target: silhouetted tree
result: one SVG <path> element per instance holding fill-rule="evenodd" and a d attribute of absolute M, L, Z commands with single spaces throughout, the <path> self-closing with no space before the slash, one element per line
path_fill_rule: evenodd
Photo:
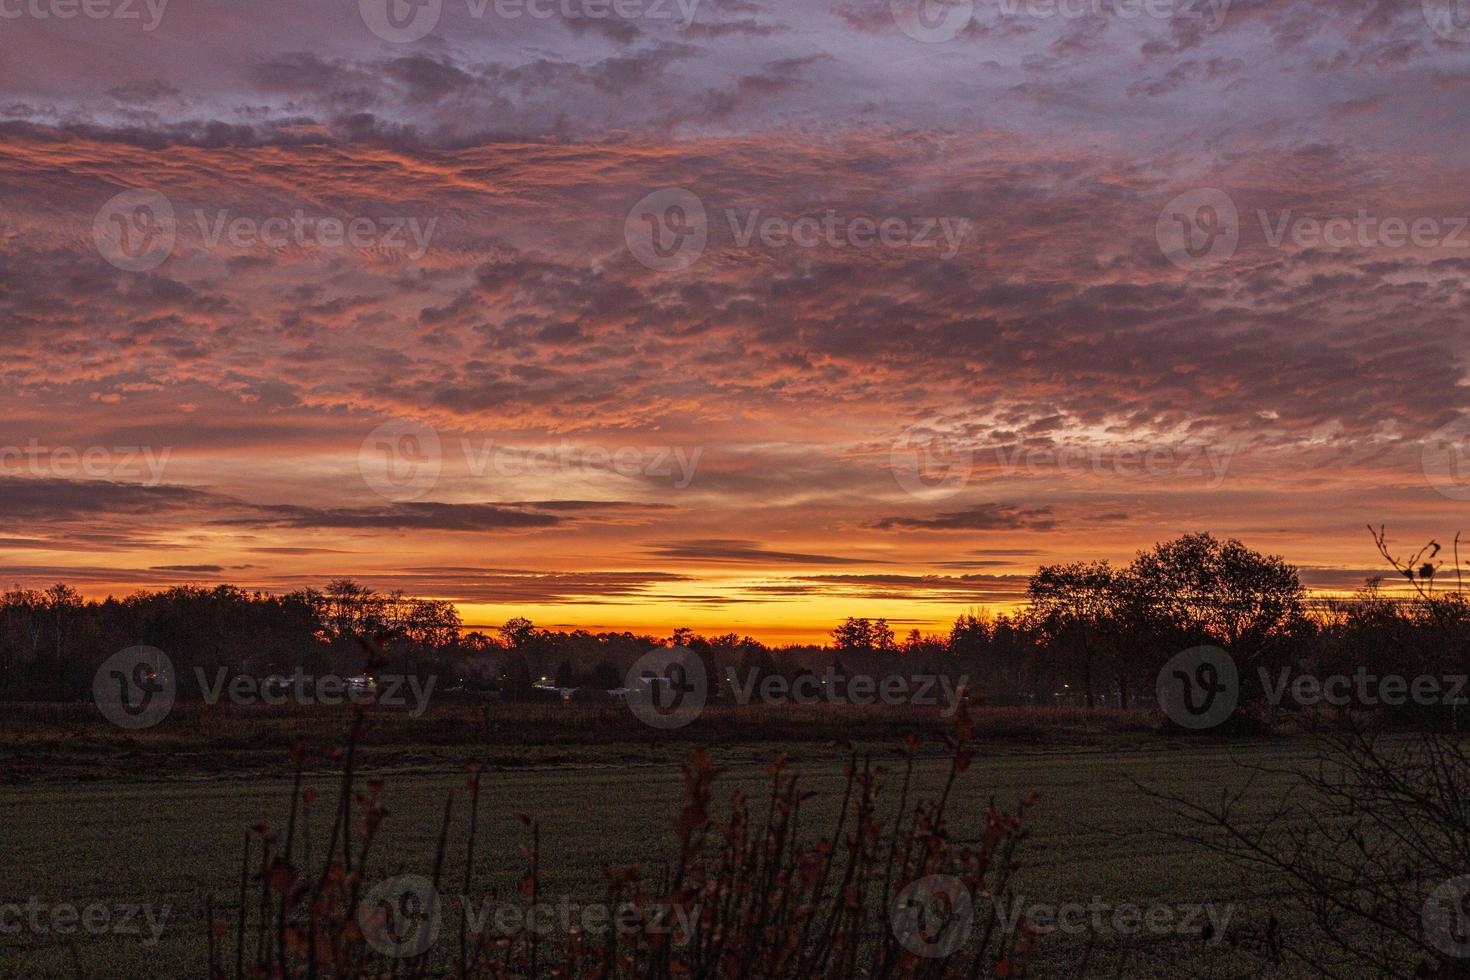
<path fill-rule="evenodd" d="M 897 645 L 893 631 L 884 619 L 871 620 L 864 618 L 849 618 L 843 624 L 832 631 L 835 648 L 839 650 L 862 651 L 897 651 Z"/>
<path fill-rule="evenodd" d="M 1291 642 L 1311 630 L 1305 616 L 1306 594 L 1295 568 L 1278 556 L 1258 554 L 1234 538 L 1223 542 L 1206 533 L 1189 534 L 1139 554 L 1125 572 L 1121 581 L 1128 629 L 1140 653 L 1152 655 L 1145 666 L 1152 673 L 1172 654 L 1195 645 L 1216 644 L 1229 652 L 1239 667 L 1243 702 L 1261 695 L 1258 667 L 1285 662 L 1293 650 Z"/>
<path fill-rule="evenodd" d="M 1028 596 L 1038 624 L 1050 644 L 1069 653 L 1080 671 L 1087 707 L 1095 707 L 1095 680 L 1101 669 L 1101 660 L 1116 650 L 1117 630 L 1121 600 L 1118 575 L 1107 561 L 1044 566 L 1033 575 L 1028 584 Z M 1117 670 L 1122 707 L 1127 707 L 1128 688 L 1126 671 Z"/>

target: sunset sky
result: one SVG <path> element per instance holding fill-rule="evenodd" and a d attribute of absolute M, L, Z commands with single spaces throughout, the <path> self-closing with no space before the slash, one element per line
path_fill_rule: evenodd
<path fill-rule="evenodd" d="M 846 615 L 887 616 L 897 629 L 941 629 L 967 608 L 1012 606 L 1040 562 L 1116 559 L 1185 531 L 1207 530 L 1289 558 L 1314 589 L 1345 590 L 1382 571 L 1365 525 L 1384 523 L 1404 551 L 1470 526 L 1466 354 L 1470 244 L 1470 31 L 1433 0 L 1178 0 L 1077 2 L 862 0 L 617 0 L 554 0 L 425 1 L 381 0 L 92 0 L 95 15 L 60 16 L 69 0 L 0 0 L 0 586 L 70 582 L 92 597 L 191 582 L 287 590 L 337 577 L 457 602 L 467 623 L 492 626 L 521 614 L 544 626 L 748 633 L 771 640 L 818 639 Z"/>

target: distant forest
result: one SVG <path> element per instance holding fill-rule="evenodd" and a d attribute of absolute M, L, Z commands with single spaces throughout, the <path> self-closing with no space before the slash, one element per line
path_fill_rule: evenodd
<path fill-rule="evenodd" d="M 164 650 L 176 666 L 180 698 L 199 697 L 197 670 L 209 675 L 358 674 L 366 667 L 359 636 L 373 637 L 387 657 L 382 671 L 438 677 L 437 690 L 529 701 L 543 695 L 537 685 L 604 690 L 620 686 L 629 665 L 653 646 L 683 646 L 707 660 L 717 678 L 727 666 L 794 677 L 833 664 L 845 671 L 965 674 L 968 691 L 983 703 L 1129 707 L 1149 703 L 1160 667 L 1180 650 L 1207 644 L 1227 649 L 1240 667 L 1243 703 L 1261 700 L 1260 670 L 1350 674 L 1357 669 L 1408 676 L 1470 674 L 1470 607 L 1461 591 L 1458 565 L 1446 566 L 1435 543 L 1405 561 L 1391 556 L 1379 531 L 1374 534 L 1387 569 L 1414 587 L 1407 596 L 1389 597 L 1374 579 L 1349 599 L 1310 602 L 1295 568 L 1283 560 L 1204 533 L 1187 535 L 1140 553 L 1125 567 L 1103 562 L 1050 565 L 1037 570 L 1028 583 L 1027 603 L 1013 614 L 960 613 L 947 633 L 898 635 L 884 620 L 856 616 L 834 627 L 830 644 L 775 647 L 735 634 L 706 637 L 682 628 L 670 636 L 554 631 L 514 618 L 492 633 L 465 630 L 452 603 L 375 592 L 347 579 L 279 596 L 230 587 L 181 587 L 89 602 L 65 584 L 38 591 L 18 588 L 0 594 L 0 701 L 87 700 L 98 665 L 121 648 L 144 645 Z"/>

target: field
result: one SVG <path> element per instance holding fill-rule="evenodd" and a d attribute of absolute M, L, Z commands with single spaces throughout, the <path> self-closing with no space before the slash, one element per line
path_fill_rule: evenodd
<path fill-rule="evenodd" d="M 304 720 L 291 713 L 242 717 L 209 731 L 187 718 L 141 738 L 94 729 L 86 715 L 50 716 L 45 734 L 36 734 L 40 716 L 68 709 L 35 709 L 37 716 L 12 714 L 0 731 L 0 755 L 10 784 L 0 791 L 0 824 L 6 836 L 0 903 L 146 904 L 164 924 L 155 946 L 144 935 L 61 936 L 24 929 L 0 936 L 0 977 L 198 977 L 205 974 L 205 895 L 227 916 L 234 915 L 242 844 L 248 826 L 281 822 L 289 792 L 284 749 Z M 736 717 L 704 719 L 684 736 L 615 740 L 621 722 L 593 711 L 574 724 L 547 725 L 532 715 L 555 707 L 513 713 L 469 737 L 467 719 L 426 718 L 412 731 L 384 724 L 369 741 L 367 769 L 384 779 L 389 824 L 368 876 L 430 872 L 438 824 L 449 794 L 463 796 L 469 764 L 487 765 L 472 907 L 494 889 L 504 899 L 524 869 L 522 811 L 541 823 L 543 900 L 596 901 L 606 864 L 637 864 L 656 876 L 671 847 L 670 823 L 683 798 L 679 762 L 693 745 L 708 747 L 726 771 L 717 784 L 717 803 L 738 787 L 758 799 L 770 780 L 765 767 L 780 750 L 813 798 L 802 813 L 809 834 L 832 825 L 848 750 L 829 741 L 835 731 L 864 732 L 855 749 L 890 767 L 898 760 L 898 741 L 883 730 L 891 724 L 939 730 L 942 720 L 797 715 L 758 726 Z M 1235 743 L 1158 737 L 1130 717 L 1061 713 L 1038 719 L 992 714 L 981 718 L 978 754 L 957 788 L 950 818 L 963 839 L 977 836 L 989 801 L 1010 810 L 1025 793 L 1038 792 L 1017 891 L 1024 904 L 1076 901 L 1183 907 L 1208 903 L 1230 912 L 1233 925 L 1281 912 L 1270 881 L 1251 879 L 1170 833 L 1184 824 L 1137 789 L 1133 780 L 1208 800 L 1246 779 L 1242 761 L 1288 767 L 1308 760 L 1311 745 L 1298 738 Z M 1170 937 L 1132 937 L 1100 934 L 1092 965 L 1106 975 L 1173 977 L 1185 965 L 1200 976 L 1229 976 L 1237 966 L 1222 948 Z M 1035 976 L 1069 976 L 1085 939 L 1058 931 L 1042 938 Z M 920 757 L 920 789 L 935 790 L 947 768 L 937 744 Z M 1289 785 L 1284 775 L 1254 786 L 1250 800 L 1260 811 Z M 327 802 L 335 790 L 322 759 L 312 780 Z M 463 866 L 462 839 L 451 832 L 450 869 Z M 527 745 L 519 726 L 536 724 L 541 745 Z M 304 723 L 328 730 L 337 720 L 318 717 Z M 456 898 L 445 911 L 457 936 Z M 443 737 L 450 721 L 461 737 Z"/>

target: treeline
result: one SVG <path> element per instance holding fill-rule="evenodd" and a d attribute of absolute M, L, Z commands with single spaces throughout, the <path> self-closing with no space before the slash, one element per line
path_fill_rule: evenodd
<path fill-rule="evenodd" d="M 1387 571 L 1409 586 L 1407 594 L 1388 595 L 1381 577 L 1370 578 L 1351 598 L 1310 602 L 1296 569 L 1278 557 L 1259 554 L 1236 540 L 1220 541 L 1207 534 L 1187 535 L 1140 553 L 1127 567 L 1102 562 L 1041 567 L 1029 581 L 1025 624 L 1035 632 L 1036 665 L 1045 664 L 1087 704 L 1102 702 L 1124 706 L 1155 689 L 1161 670 L 1177 653 L 1204 645 L 1226 650 L 1238 670 L 1239 722 L 1258 721 L 1267 707 L 1291 710 L 1322 705 L 1345 712 L 1366 709 L 1417 724 L 1457 724 L 1454 706 L 1425 699 L 1394 705 L 1378 698 L 1382 679 L 1438 679 L 1449 689 L 1470 672 L 1470 607 L 1463 592 L 1457 545 L 1448 564 L 1438 543 L 1432 542 L 1405 560 L 1394 555 L 1381 528 L 1372 537 Z M 1357 681 L 1361 674 L 1374 686 L 1365 698 L 1359 685 L 1339 701 L 1321 698 L 1320 684 L 1330 678 Z"/>
<path fill-rule="evenodd" d="M 451 603 L 376 592 L 347 579 L 279 596 L 226 586 L 177 588 L 89 602 L 64 584 L 42 591 L 16 589 L 0 594 L 0 700 L 88 699 L 97 666 L 117 650 L 144 644 L 167 652 L 177 671 L 180 697 L 198 697 L 197 673 L 355 675 L 366 668 L 359 636 L 372 636 L 386 655 L 385 671 L 438 677 L 438 691 L 494 692 L 508 701 L 551 697 L 547 687 L 602 692 L 622 686 L 629 667 L 653 646 L 682 646 L 697 652 L 718 680 L 732 666 L 745 677 L 778 674 L 792 680 L 806 673 L 941 673 L 965 680 L 968 693 L 991 704 L 1055 704 L 1128 707 L 1151 704 L 1159 669 L 1180 651 L 1204 644 L 1222 647 L 1239 666 L 1242 710 L 1249 713 L 1266 702 L 1267 683 L 1307 675 L 1350 674 L 1362 668 L 1379 675 L 1444 676 L 1470 674 L 1470 608 L 1460 590 L 1458 567 L 1446 568 L 1436 544 L 1403 561 L 1391 556 L 1380 531 L 1374 538 L 1388 567 L 1414 587 L 1408 598 L 1388 596 L 1374 579 L 1350 599 L 1311 603 L 1295 568 L 1280 559 L 1207 534 L 1187 535 L 1140 553 L 1126 567 L 1099 562 L 1046 565 L 1030 577 L 1026 604 L 1013 614 L 963 613 L 946 633 L 897 636 L 886 620 L 857 616 L 836 627 L 828 644 L 774 647 L 737 634 L 707 637 L 683 628 L 668 636 L 547 630 L 517 617 L 491 633 L 465 631 Z"/>
<path fill-rule="evenodd" d="M 277 596 L 226 585 L 209 588 L 188 586 L 86 602 L 74 588 L 60 584 L 44 590 L 15 588 L 0 594 L 0 699 L 48 701 L 91 698 L 93 678 L 102 661 L 118 651 L 133 646 L 153 646 L 169 654 L 178 674 L 180 697 L 198 697 L 198 670 L 213 680 L 217 675 L 326 674 L 353 675 L 363 672 L 366 657 L 356 635 L 376 637 L 396 670 L 407 673 L 439 673 L 468 648 L 458 613 L 452 603 L 374 592 L 344 578 L 330 583 L 325 590 L 308 589 Z"/>

